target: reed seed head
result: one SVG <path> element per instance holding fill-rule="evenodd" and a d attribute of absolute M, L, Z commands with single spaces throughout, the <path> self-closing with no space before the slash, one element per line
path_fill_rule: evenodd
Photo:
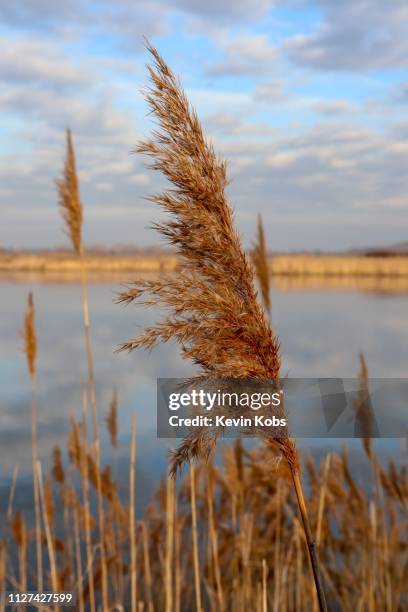
<path fill-rule="evenodd" d="M 118 404 L 117 390 L 115 388 L 112 397 L 108 414 L 106 418 L 106 424 L 107 428 L 110 438 L 111 444 L 113 448 L 117 448 L 118 444 L 118 418 L 117 414 Z"/>
<path fill-rule="evenodd" d="M 24 519 L 20 511 L 16 511 L 13 518 L 11 522 L 11 532 L 19 548 L 25 548 L 27 543 L 27 531 Z"/>
<path fill-rule="evenodd" d="M 153 58 L 152 65 L 148 66 L 151 83 L 145 94 L 149 107 L 159 126 L 152 139 L 139 145 L 137 151 L 151 158 L 150 168 L 161 171 L 173 188 L 151 196 L 150 200 L 170 214 L 168 219 L 153 226 L 176 250 L 181 263 L 180 272 L 174 275 L 161 275 L 158 279 L 135 282 L 119 295 L 118 302 L 161 306 L 169 313 L 164 320 L 146 329 L 143 334 L 123 344 L 120 349 L 130 351 L 139 347 L 150 349 L 158 343 L 174 339 L 181 347 L 182 355 L 191 360 L 200 368 L 199 374 L 213 377 L 274 379 L 278 377 L 280 366 L 279 346 L 257 297 L 254 281 L 253 269 L 248 260 L 234 225 L 233 212 L 225 192 L 227 184 L 226 162 L 217 158 L 212 146 L 205 137 L 196 113 L 191 107 L 177 79 L 154 47 L 147 43 L 147 48 Z M 198 456 L 208 456 L 215 444 L 215 438 L 202 433 L 184 441 L 174 456 L 173 471 L 188 459 Z M 285 439 L 278 444 L 285 449 L 291 462 L 296 454 L 293 443 Z"/>
<path fill-rule="evenodd" d="M 28 296 L 27 308 L 25 314 L 23 335 L 24 343 L 24 352 L 26 353 L 28 369 L 32 380 L 35 380 L 36 370 L 37 343 L 35 325 L 35 310 L 32 292 L 30 292 Z"/>
<path fill-rule="evenodd" d="M 65 480 L 65 472 L 63 463 L 61 450 L 59 446 L 55 446 L 53 450 L 53 462 L 52 473 L 54 480 L 60 484 L 63 484 Z"/>
<path fill-rule="evenodd" d="M 77 178 L 75 155 L 71 131 L 68 127 L 66 133 L 66 155 L 64 169 L 61 178 L 56 181 L 59 199 L 59 208 L 66 225 L 67 233 L 71 240 L 74 249 L 79 255 L 82 250 L 82 229 L 83 215 L 82 204 L 80 198 L 78 176 Z"/>
<path fill-rule="evenodd" d="M 265 235 L 262 219 L 261 215 L 258 215 L 257 232 L 257 238 L 253 246 L 251 254 L 255 270 L 256 275 L 261 292 L 263 303 L 267 312 L 270 314 L 271 310 L 270 292 L 269 271 Z"/>

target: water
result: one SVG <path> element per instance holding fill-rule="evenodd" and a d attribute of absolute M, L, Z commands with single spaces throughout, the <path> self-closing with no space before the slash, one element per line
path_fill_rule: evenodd
<path fill-rule="evenodd" d="M 31 467 L 31 406 L 30 385 L 19 331 L 22 326 L 28 291 L 34 292 L 38 344 L 38 443 L 40 459 L 46 470 L 49 466 L 52 449 L 57 443 L 65 450 L 69 416 L 79 417 L 82 409 L 82 384 L 86 379 L 86 364 L 83 344 L 80 288 L 77 284 L 1 281 L 0 324 L 0 454 L 0 512 L 5 510 L 13 468 L 19 464 L 16 503 L 24 503 Z M 339 291 L 326 288 L 294 290 L 287 291 L 274 286 L 272 295 L 273 323 L 281 342 L 284 375 L 300 377 L 356 377 L 359 365 L 359 352 L 364 351 L 371 377 L 407 377 L 408 351 L 408 295 L 369 292 L 356 289 Z M 128 354 L 114 352 L 119 342 L 128 339 L 159 318 L 158 311 L 114 304 L 115 293 L 120 289 L 119 281 L 91 284 L 89 294 L 98 406 L 103 434 L 102 447 L 103 460 L 110 461 L 113 455 L 105 430 L 104 421 L 114 388 L 118 389 L 119 405 L 119 449 L 116 461 L 118 474 L 127 472 L 131 416 L 137 414 L 137 478 L 140 510 L 156 488 L 160 477 L 165 473 L 166 442 L 156 438 L 156 391 L 155 382 L 157 377 L 183 377 L 193 372 L 192 366 L 181 359 L 175 344 L 162 345 L 150 353 L 139 351 Z M 403 456 L 403 441 L 384 441 L 378 445 L 380 453 L 400 461 Z M 328 450 L 318 441 L 305 440 L 302 444 Z M 331 440 L 330 445 L 337 448 L 336 441 Z"/>

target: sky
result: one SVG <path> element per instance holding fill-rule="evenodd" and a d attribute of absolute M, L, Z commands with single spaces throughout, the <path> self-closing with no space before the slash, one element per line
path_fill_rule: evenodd
<path fill-rule="evenodd" d="M 329 250 L 390 244 L 408 240 L 408 3 L 404 0 L 260 0 L 95 0 L 20 0 L 16 2 L 0 1 L 0 96 L 1 128 L 0 151 L 0 247 L 27 248 L 68 244 L 58 212 L 55 180 L 61 174 L 65 150 L 64 129 L 69 125 L 73 131 L 84 211 L 84 236 L 87 244 L 161 244 L 149 225 L 160 218 L 160 212 L 144 198 L 164 186 L 160 176 L 145 167 L 145 158 L 132 152 L 139 140 L 147 137 L 154 126 L 141 91 L 147 83 L 146 63 L 150 60 L 143 43 L 144 35 L 153 43 L 179 77 L 218 154 L 227 160 L 230 181 L 228 193 L 245 246 L 250 243 L 255 233 L 257 213 L 262 213 L 270 250 L 322 249 Z"/>

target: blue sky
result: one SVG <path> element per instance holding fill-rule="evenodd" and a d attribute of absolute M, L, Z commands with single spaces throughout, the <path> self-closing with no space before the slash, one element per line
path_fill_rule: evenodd
<path fill-rule="evenodd" d="M 408 35 L 408 4 L 403 0 L 388 3 L 378 0 L 233 0 L 175 0 L 101 0 L 97 2 L 78 0 L 24 0 L 0 4 L 0 32 L 3 50 L 0 59 L 0 104 L 2 125 L 0 147 L 0 246 L 30 247 L 49 246 L 65 243 L 58 214 L 54 179 L 60 174 L 63 162 L 65 125 L 71 126 L 75 140 L 85 213 L 85 238 L 88 243 L 119 243 L 154 244 L 158 239 L 147 227 L 160 213 L 142 198 L 162 186 L 161 178 L 145 168 L 143 158 L 130 154 L 140 138 L 145 137 L 153 126 L 140 90 L 146 83 L 146 63 L 149 59 L 141 37 L 148 36 L 180 78 L 218 152 L 228 160 L 230 177 L 229 196 L 235 208 L 237 223 L 247 245 L 254 233 L 257 213 L 262 212 L 271 249 L 340 249 L 355 246 L 388 244 L 408 239 Z"/>

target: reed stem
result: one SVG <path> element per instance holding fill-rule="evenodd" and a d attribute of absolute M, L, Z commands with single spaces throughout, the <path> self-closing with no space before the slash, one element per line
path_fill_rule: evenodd
<path fill-rule="evenodd" d="M 195 584 L 196 606 L 197 612 L 202 612 L 201 598 L 200 575 L 199 555 L 198 544 L 197 516 L 196 509 L 195 472 L 194 460 L 190 460 L 190 498 L 191 506 L 192 528 L 193 554 Z"/>
<path fill-rule="evenodd" d="M 130 488 L 129 511 L 129 531 L 130 541 L 131 563 L 131 570 L 130 574 L 131 582 L 131 612 L 137 612 L 137 580 L 136 565 L 137 557 L 136 538 L 135 515 L 135 462 L 136 440 L 136 417 L 132 417 L 131 436 L 130 470 Z"/>
<path fill-rule="evenodd" d="M 166 499 L 166 541 L 165 564 L 165 608 L 166 612 L 173 612 L 173 581 L 172 579 L 174 543 L 174 491 L 175 483 L 174 478 L 170 475 L 167 476 Z"/>
<path fill-rule="evenodd" d="M 59 589 L 59 585 L 55 551 L 51 528 L 45 502 L 44 486 L 43 485 L 41 465 L 39 461 L 36 462 L 36 468 L 39 492 L 40 499 L 44 520 L 44 525 L 47 544 L 50 565 L 51 583 L 52 589 L 54 593 L 58 593 Z M 55 610 L 60 609 L 57 606 Z"/>
<path fill-rule="evenodd" d="M 89 576 L 88 581 L 90 608 L 91 612 L 96 612 L 94 579 L 93 566 L 92 538 L 91 531 L 91 521 L 89 495 L 89 483 L 88 464 L 86 454 L 86 450 L 88 447 L 88 435 L 87 431 L 88 411 L 88 407 L 86 390 L 86 386 L 83 384 L 82 395 L 82 409 L 83 429 L 82 433 L 83 437 L 83 449 L 80 457 L 82 477 L 82 490 L 85 519 L 85 538 L 87 562 L 87 571 Z"/>
<path fill-rule="evenodd" d="M 100 470 L 100 446 L 95 387 L 95 383 L 92 348 L 90 330 L 89 305 L 87 276 L 83 245 L 81 242 L 79 253 L 81 272 L 82 304 L 83 310 L 83 323 L 88 372 L 88 379 L 91 403 L 95 452 L 97 488 L 98 521 L 100 540 L 101 577 L 102 587 L 102 594 L 103 610 L 109 610 L 108 596 L 106 556 L 104 538 L 104 514 L 103 505 L 102 486 Z"/>
<path fill-rule="evenodd" d="M 313 539 L 311 530 L 301 482 L 298 470 L 297 470 L 290 466 L 292 478 L 296 494 L 299 509 L 302 519 L 303 527 L 308 549 L 310 561 L 312 566 L 313 576 L 318 599 L 319 607 L 320 612 L 327 612 L 327 607 L 319 566 L 316 548 L 316 541 Z"/>
<path fill-rule="evenodd" d="M 36 551 L 37 573 L 37 580 L 38 590 L 41 594 L 43 590 L 43 569 L 42 556 L 41 533 L 41 518 L 38 476 L 35 468 L 38 459 L 37 436 L 37 411 L 36 388 L 36 380 L 35 375 L 31 378 L 32 390 L 32 408 L 31 412 L 32 418 L 32 454 L 33 476 L 34 501 L 35 517 L 35 529 Z"/>

